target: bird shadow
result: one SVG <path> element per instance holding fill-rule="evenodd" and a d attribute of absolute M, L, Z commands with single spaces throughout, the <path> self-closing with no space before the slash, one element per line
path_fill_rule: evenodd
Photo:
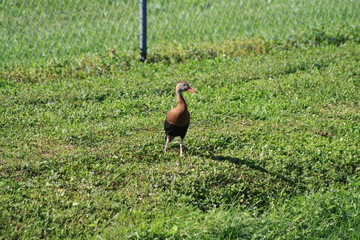
<path fill-rule="evenodd" d="M 264 173 L 269 173 L 269 171 L 264 168 L 257 165 L 256 165 L 250 161 L 244 160 L 236 157 L 226 156 L 222 156 L 220 155 L 218 156 L 213 155 L 209 157 L 213 160 L 221 161 L 225 161 L 233 163 L 239 165 L 244 165 L 254 170 L 260 171 Z"/>
<path fill-rule="evenodd" d="M 252 161 L 235 157 L 210 154 L 206 155 L 193 153 L 195 155 L 196 155 L 207 158 L 217 161 L 228 162 L 241 166 L 245 166 L 256 171 L 259 171 L 263 173 L 269 174 L 277 178 L 278 179 L 288 183 L 294 186 L 296 185 L 297 186 L 298 184 L 289 178 L 277 173 L 268 170 L 264 168 L 253 163 Z"/>
<path fill-rule="evenodd" d="M 270 171 L 265 168 L 255 164 L 253 161 L 246 159 L 241 159 L 237 157 L 218 155 L 216 155 L 211 152 L 205 153 L 207 154 L 202 153 L 192 150 L 189 151 L 187 147 L 184 146 L 184 151 L 185 155 L 189 155 L 201 157 L 221 162 L 229 162 L 235 164 L 239 166 L 245 166 L 253 170 L 268 174 L 274 177 L 279 180 L 286 182 L 291 186 L 295 187 L 299 189 L 305 190 L 305 186 L 303 186 L 300 182 L 296 182 L 285 176 L 281 174 L 271 171 Z M 179 145 L 175 144 L 170 146 L 169 146 L 168 150 L 175 151 L 179 151 L 180 149 Z"/>

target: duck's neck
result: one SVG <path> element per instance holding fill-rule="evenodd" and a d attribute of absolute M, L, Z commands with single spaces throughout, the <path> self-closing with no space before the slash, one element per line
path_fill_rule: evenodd
<path fill-rule="evenodd" d="M 187 109 L 187 105 L 182 95 L 182 92 L 178 91 L 176 91 L 177 105 L 178 109 L 179 108 Z"/>

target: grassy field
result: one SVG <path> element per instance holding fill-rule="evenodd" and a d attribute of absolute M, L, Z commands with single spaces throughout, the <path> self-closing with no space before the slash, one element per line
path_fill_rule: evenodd
<path fill-rule="evenodd" d="M 289 43 L 250 41 L 237 44 L 226 43 L 197 49 L 191 48 L 164 50 L 162 54 L 150 56 L 148 63 L 140 63 L 130 57 L 106 54 L 69 61 L 6 69 L 0 72 L 1 111 L 0 126 L 0 239 L 61 238 L 84 239 L 358 239 L 360 228 L 359 126 L 360 46 L 358 41 L 327 36 L 323 38 L 308 37 L 324 43 L 301 48 Z M 172 143 L 169 153 L 163 154 L 164 141 L 163 122 L 166 113 L 174 104 L 174 85 L 179 80 L 188 81 L 199 94 L 185 94 L 192 116 L 192 122 L 185 141 L 186 151 L 185 157 L 179 157 L 178 142 Z"/>
<path fill-rule="evenodd" d="M 266 39 L 279 38 L 291 41 L 314 29 L 321 31 L 325 30 L 334 33 L 346 29 L 347 34 L 358 30 L 360 22 L 359 14 L 360 2 L 352 0 L 324 0 L 320 3 L 316 1 L 277 0 L 229 1 L 226 4 L 222 1 L 188 0 L 184 1 L 148 0 L 148 34 L 149 52 L 154 55 L 163 45 L 180 44 L 196 44 L 200 45 L 206 42 L 222 42 L 228 40 L 237 40 L 242 38 L 257 37 Z M 34 0 L 30 1 L 22 0 L 0 1 L 0 68 L 11 66 L 15 64 L 28 65 L 52 60 L 57 61 L 87 55 L 91 55 L 114 49 L 119 52 L 139 51 L 139 0 L 120 1 L 108 0 L 97 1 L 81 0 Z"/>
<path fill-rule="evenodd" d="M 177 1 L 152 0 L 148 5 L 149 57 L 146 63 L 138 63 L 138 1 L 49 1 L 0 1 L 0 86 L 0 239 L 289 239 L 357 239 L 360 231 L 360 101 L 360 33 L 358 12 L 359 2 L 326 0 L 320 4 L 315 1 L 230 1 L 225 5 L 220 1 Z M 173 142 L 168 153 L 163 154 L 164 140 L 163 122 L 167 111 L 175 106 L 174 87 L 178 80 L 188 81 L 199 94 L 184 94 L 193 118 L 185 142 L 185 157 L 179 157 L 178 141 Z"/>

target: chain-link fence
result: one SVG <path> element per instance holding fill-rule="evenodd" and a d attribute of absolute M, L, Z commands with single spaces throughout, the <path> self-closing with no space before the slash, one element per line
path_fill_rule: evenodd
<path fill-rule="evenodd" d="M 97 53 L 112 49 L 122 52 L 131 52 L 139 49 L 139 0 L 101 0 L 97 1 L 83 0 L 0 0 L 0 62 L 1 67 L 14 64 L 27 64 L 43 60 L 76 58 L 80 55 Z M 181 43 L 219 42 L 226 40 L 257 36 L 268 37 L 285 37 L 290 34 L 305 31 L 313 27 L 333 28 L 348 27 L 359 27 L 360 19 L 360 0 L 306 0 L 302 1 L 296 0 L 231 0 L 227 1 L 215 0 L 148 0 L 148 46 L 151 51 L 155 51 L 157 46 L 165 45 L 175 41 Z"/>

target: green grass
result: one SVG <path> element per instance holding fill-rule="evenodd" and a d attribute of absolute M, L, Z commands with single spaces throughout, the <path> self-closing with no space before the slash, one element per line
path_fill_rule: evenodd
<path fill-rule="evenodd" d="M 188 0 L 179 5 L 166 1 L 149 1 L 149 56 L 146 63 L 139 63 L 137 54 L 138 3 L 134 1 L 92 3 L 85 1 L 34 1 L 30 4 L 25 2 L 1 1 L 0 72 L 0 239 L 62 238 L 79 239 L 357 239 L 360 231 L 359 124 L 359 75 L 360 37 L 357 1 L 326 1 L 322 4 L 293 1 L 254 1 L 239 3 L 231 1 L 225 6 L 215 3 Z M 186 153 L 184 158 L 179 157 L 178 141 L 172 143 L 168 154 L 163 154 L 164 136 L 162 124 L 166 113 L 174 104 L 174 86 L 178 80 L 188 81 L 200 94 L 185 94 L 193 118 L 185 141 Z"/>
<path fill-rule="evenodd" d="M 303 40 L 308 43 L 307 34 L 313 32 L 315 41 L 310 43 L 315 44 L 318 37 L 328 37 L 328 40 L 336 42 L 353 37 L 355 32 L 358 36 L 360 21 L 357 10 L 360 6 L 359 1 L 347 0 L 340 1 L 332 0 L 327 0 L 320 3 L 313 1 L 289 1 L 279 0 L 265 1 L 261 0 L 245 1 L 229 1 L 225 4 L 221 1 L 202 1 L 194 0 L 180 1 L 150 0 L 148 4 L 148 42 L 150 54 L 157 54 L 164 45 L 201 45 L 205 42 L 220 43 L 230 40 L 235 41 L 251 38 L 261 38 L 271 41 L 275 38 L 301 46 Z M 0 16 L 0 68 L 16 65 L 30 65 L 35 62 L 40 63 L 72 59 L 104 52 L 111 51 L 130 55 L 134 53 L 139 54 L 139 1 L 135 0 L 121 1 L 72 1 L 66 0 L 60 1 L 46 0 L 20 1 L 9 0 L 0 2 L 1 11 Z M 323 33 L 331 33 L 329 37 Z"/>
<path fill-rule="evenodd" d="M 278 47 L 264 42 L 250 42 L 242 53 L 226 44 L 213 46 L 217 53 L 229 53 L 213 56 L 206 48 L 192 49 L 164 50 L 163 55 L 151 55 L 149 63 L 140 63 L 130 58 L 111 54 L 33 66 L 8 68 L 0 73 L 1 128 L 0 175 L 0 230 L 2 239 L 56 238 L 113 239 L 356 239 L 360 230 L 359 127 L 359 67 L 360 45 L 355 41 L 349 40 L 341 44 L 324 44 L 317 47 L 299 48 L 284 44 Z M 174 104 L 174 86 L 178 80 L 185 80 L 200 93 L 185 95 L 192 115 L 192 121 L 185 142 L 186 154 L 184 158 L 179 157 L 178 141 L 172 143 L 168 154 L 163 154 L 164 136 L 162 124 L 166 113 Z"/>

